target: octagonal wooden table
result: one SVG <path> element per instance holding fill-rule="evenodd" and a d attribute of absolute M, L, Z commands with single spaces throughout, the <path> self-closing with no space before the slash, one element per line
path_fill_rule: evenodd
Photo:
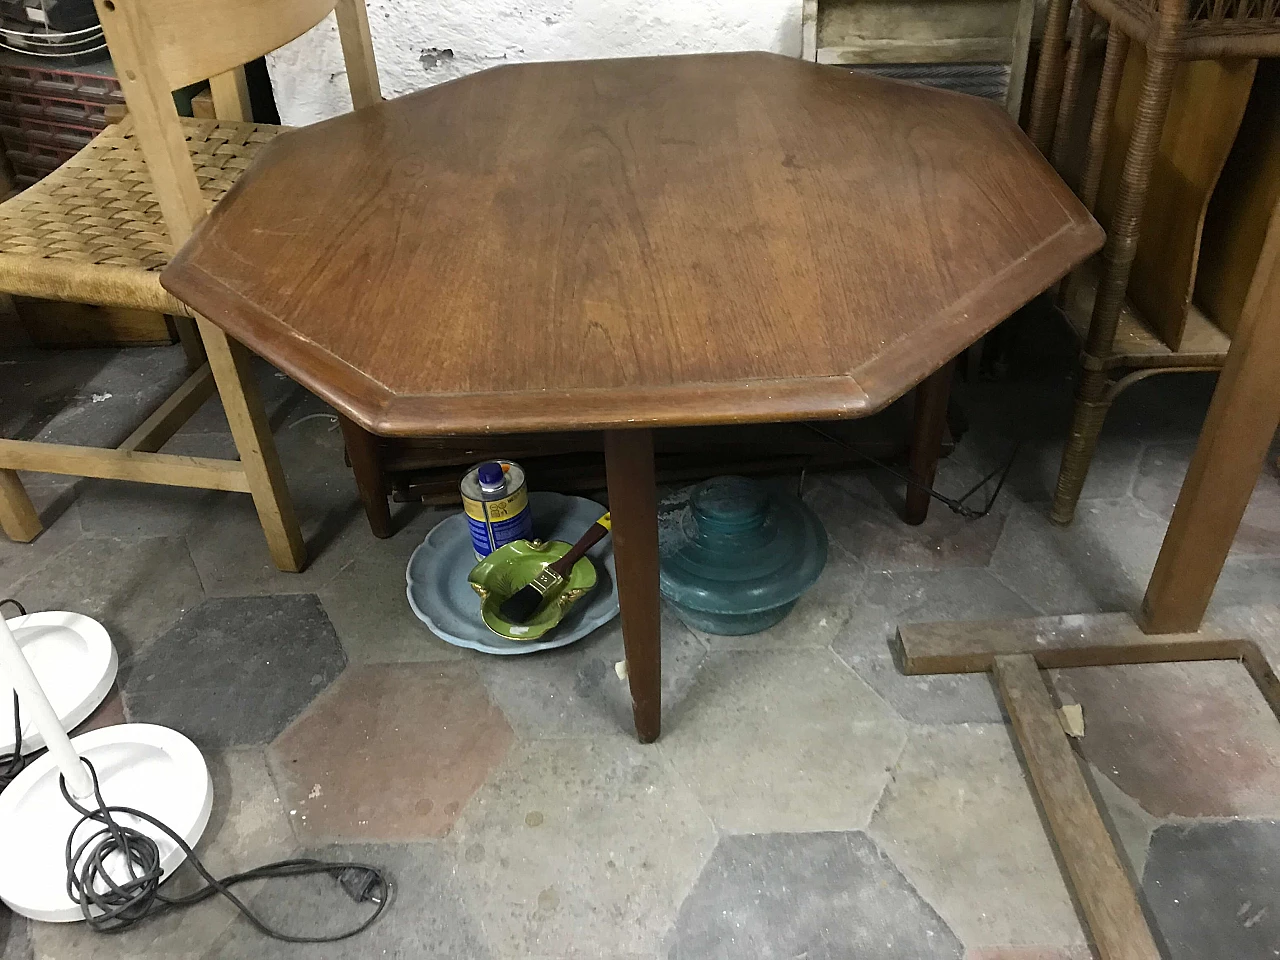
<path fill-rule="evenodd" d="M 276 138 L 162 275 L 166 288 L 375 434 L 394 437 L 603 430 L 622 623 L 638 737 L 649 743 L 660 730 L 660 645 L 656 500 L 651 430 L 661 427 L 861 417 L 885 408 L 1102 245 L 1101 229 L 1001 109 L 993 103 L 766 53 L 514 65 L 493 69 Z"/>

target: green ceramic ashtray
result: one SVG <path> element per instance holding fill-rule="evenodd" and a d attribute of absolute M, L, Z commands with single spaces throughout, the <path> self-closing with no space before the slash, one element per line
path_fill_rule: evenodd
<path fill-rule="evenodd" d="M 557 625 L 573 605 L 594 588 L 597 582 L 597 571 L 590 558 L 584 557 L 575 564 L 566 583 L 547 596 L 529 623 L 511 624 L 499 617 L 498 608 L 516 592 L 536 578 L 544 568 L 566 554 L 572 545 L 562 541 L 549 542 L 518 540 L 505 545 L 477 563 L 468 576 L 468 582 L 480 598 L 482 619 L 487 627 L 495 634 L 514 641 L 535 641 Z"/>

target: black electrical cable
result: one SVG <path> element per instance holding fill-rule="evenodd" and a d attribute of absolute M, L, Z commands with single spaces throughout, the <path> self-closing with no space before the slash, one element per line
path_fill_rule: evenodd
<path fill-rule="evenodd" d="M 22 751 L 22 726 L 20 716 L 18 695 L 15 689 L 13 693 L 14 747 L 12 754 L 0 755 L 0 791 L 4 790 L 26 766 Z M 11 598 L 0 600 L 0 608 L 7 604 L 11 604 L 18 609 L 20 616 L 27 616 L 26 611 L 22 604 Z M 3 616 L 2 609 L 0 615 Z"/>
<path fill-rule="evenodd" d="M 106 805 L 94 767 L 89 760 L 81 758 L 91 777 L 97 810 L 89 810 L 71 797 L 63 777 L 59 781 L 64 800 L 81 816 L 68 835 L 65 854 L 68 897 L 79 906 L 88 927 L 100 933 L 120 932 L 151 916 L 195 904 L 219 894 L 229 900 L 251 924 L 268 937 L 290 943 L 327 943 L 346 939 L 367 930 L 384 912 L 392 896 L 393 884 L 381 868 L 369 864 L 301 858 L 274 862 L 219 879 L 212 875 L 185 840 L 159 820 L 136 808 Z M 310 937 L 284 933 L 265 922 L 229 890 L 232 886 L 251 880 L 301 876 L 329 873 L 355 901 L 376 903 L 374 911 L 356 927 L 336 934 Z M 184 896 L 167 896 L 159 890 L 164 878 L 159 847 L 151 837 L 114 819 L 120 813 L 150 824 L 174 841 L 206 884 Z M 15 746 L 13 754 L 0 756 L 0 791 L 4 790 L 24 768 L 18 694 L 13 691 Z M 108 861 L 117 872 L 121 853 L 130 878 L 119 883 L 107 869 Z M 76 846 L 74 839 L 82 826 L 91 822 L 103 825 Z M 17 600 L 5 599 L 0 604 L 13 604 L 24 617 L 27 611 Z"/>
<path fill-rule="evenodd" d="M 391 881 L 379 867 L 361 863 L 323 861 L 307 858 L 279 861 L 220 879 L 213 877 L 184 839 L 159 820 L 136 808 L 106 805 L 101 793 L 97 775 L 91 761 L 81 758 L 91 777 L 97 809 L 89 810 L 71 797 L 63 777 L 59 781 L 64 800 L 82 816 L 70 832 L 66 845 L 67 892 L 93 930 L 105 933 L 121 932 L 147 917 L 221 895 L 231 902 L 250 923 L 266 936 L 289 943 L 327 943 L 346 939 L 367 930 L 382 914 L 392 897 Z M 377 904 L 371 915 L 352 929 L 331 935 L 302 936 L 285 933 L 265 922 L 231 891 L 230 887 L 249 880 L 300 876 L 329 873 L 357 900 L 371 900 Z M 158 845 L 151 837 L 114 819 L 121 814 L 141 820 L 161 831 L 179 847 L 206 884 L 188 895 L 170 897 L 159 891 L 163 876 Z M 117 873 L 121 854 L 130 874 L 129 879 L 119 883 L 106 868 L 109 860 Z M 76 846 L 75 838 L 82 825 L 93 822 L 103 825 Z M 354 872 L 364 879 L 352 890 L 342 876 Z"/>
<path fill-rule="evenodd" d="M 967 519 L 981 519 L 990 513 L 1005 483 L 1019 452 L 1020 444 L 1015 444 L 1006 462 L 1001 466 L 996 467 L 959 498 L 952 498 L 942 494 L 931 487 L 892 467 L 875 457 L 860 450 L 857 446 L 835 436 L 807 421 L 804 426 L 825 439 L 842 447 L 912 487 L 919 489 L 945 505 L 955 513 Z M 967 506 L 965 502 L 998 475 L 999 479 L 994 490 L 983 507 L 978 509 Z"/>

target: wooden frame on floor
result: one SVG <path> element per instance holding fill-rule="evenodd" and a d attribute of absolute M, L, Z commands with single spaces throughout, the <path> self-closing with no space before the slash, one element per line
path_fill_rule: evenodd
<path fill-rule="evenodd" d="M 906 674 L 993 672 L 1026 765 L 1102 960 L 1160 960 L 1155 943 L 1057 714 L 1054 702 L 1039 673 L 1041 669 L 1236 658 L 1247 668 L 1280 720 L 1280 680 L 1266 650 L 1238 631 L 1201 623 L 1280 420 L 1280 205 L 1276 205 L 1242 315 L 1137 619 L 1122 613 L 1064 616 L 1005 621 L 900 625 L 897 634 Z"/>

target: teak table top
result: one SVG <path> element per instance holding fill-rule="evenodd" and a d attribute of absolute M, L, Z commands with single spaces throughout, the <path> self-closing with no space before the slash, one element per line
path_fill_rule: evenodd
<path fill-rule="evenodd" d="M 505 65 L 273 139 L 162 275 L 167 289 L 376 434 L 410 436 L 833 418 L 871 414 L 905 392 L 1099 247 L 1103 232 L 1002 110 L 984 101 L 767 53 Z"/>

